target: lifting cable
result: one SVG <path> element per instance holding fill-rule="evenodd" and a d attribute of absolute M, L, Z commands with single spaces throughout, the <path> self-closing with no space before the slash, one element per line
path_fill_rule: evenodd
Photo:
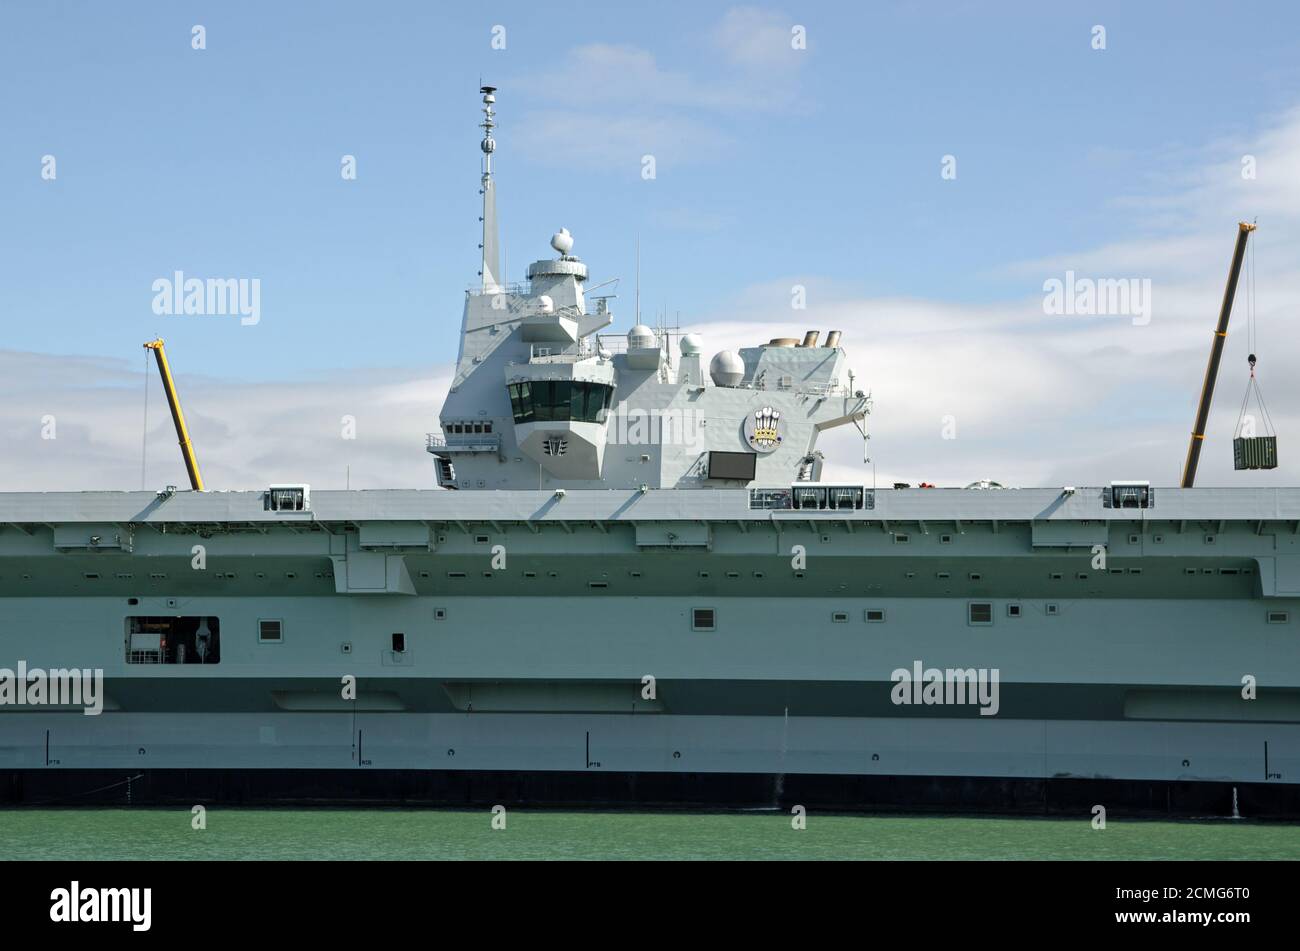
<path fill-rule="evenodd" d="M 1243 436 L 1242 428 L 1250 398 L 1253 393 L 1259 405 L 1264 431 L 1260 433 L 1251 432 L 1250 436 L 1263 435 L 1271 436 L 1276 433 L 1256 377 L 1255 370 L 1257 359 L 1256 353 L 1257 333 L 1256 323 L 1255 244 L 1253 243 L 1247 247 L 1246 269 L 1247 273 L 1246 288 L 1246 306 L 1249 378 L 1241 406 L 1234 434 L 1235 438 Z"/>

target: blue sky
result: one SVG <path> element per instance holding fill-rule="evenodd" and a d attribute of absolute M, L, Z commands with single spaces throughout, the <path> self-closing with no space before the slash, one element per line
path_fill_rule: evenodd
<path fill-rule="evenodd" d="M 4 82 L 0 275 L 9 348 L 131 356 L 152 332 L 165 332 L 192 367 L 251 379 L 301 369 L 445 359 L 454 349 L 461 288 L 475 276 L 478 77 L 500 85 L 499 198 L 511 277 L 544 252 L 552 229 L 568 226 L 597 279 L 621 275 L 629 314 L 635 238 L 642 239 L 644 309 L 680 310 L 686 322 L 724 311 L 740 288 L 778 277 L 820 277 L 868 294 L 915 294 L 966 302 L 1021 296 L 1037 286 L 1004 266 L 1161 229 L 1116 209 L 1124 195 L 1159 193 L 1182 173 L 1187 155 L 1217 138 L 1243 134 L 1293 102 L 1300 81 L 1300 13 L 1292 4 L 1023 4 L 927 3 L 792 3 L 751 9 L 808 29 L 807 51 L 772 48 L 738 60 L 718 43 L 726 6 L 692 3 L 627 4 L 495 4 L 6 4 L 0 46 Z M 263 324 L 160 319 L 151 312 L 151 281 L 178 268 L 193 276 L 259 276 L 263 286 Z M 580 49 L 598 43 L 651 57 L 665 93 L 632 82 L 598 90 L 585 85 Z M 624 128 L 598 145 L 603 118 L 645 129 L 643 146 Z M 701 102 L 707 89 L 746 89 L 734 102 Z M 938 175 L 942 154 L 957 156 L 958 180 L 945 183 Z M 641 151 L 659 156 L 656 180 L 639 177 Z M 340 179 L 341 155 L 357 155 L 358 180 Z M 56 156 L 58 180 L 40 180 L 40 156 Z M 191 24 L 207 27 L 207 49 L 190 49 Z M 1092 24 L 1106 25 L 1107 50 L 1090 49 Z M 506 50 L 490 49 L 493 25 L 506 26 Z"/>
<path fill-rule="evenodd" d="M 509 278 L 518 280 L 561 225 L 570 229 L 594 282 L 622 277 L 615 330 L 631 325 L 635 242 L 641 240 L 643 306 L 751 343 L 748 326 L 788 319 L 791 284 L 808 284 L 810 305 L 783 334 L 840 320 L 860 374 L 886 403 L 922 370 L 940 378 L 938 339 L 957 357 L 970 349 L 951 329 L 975 321 L 992 346 L 1005 313 L 1041 299 L 1043 280 L 1071 266 L 1167 279 L 1164 301 L 1192 302 L 1148 333 L 1089 325 L 1058 346 L 1059 323 L 1025 318 L 1006 339 L 1034 340 L 1063 367 L 1112 350 L 1137 366 L 1152 358 L 1179 371 L 1131 397 L 1113 377 L 1104 396 L 1184 440 L 1208 323 L 1212 321 L 1236 219 L 1276 210 L 1213 181 L 1246 150 L 1271 141 L 1277 161 L 1259 174 L 1292 221 L 1296 157 L 1289 147 L 1300 101 L 1300 8 L 1288 3 L 783 3 L 779 4 L 79 3 L 5 3 L 0 18 L 0 349 L 142 366 L 142 341 L 163 334 L 179 371 L 225 386 L 269 386 L 393 368 L 392 380 L 430 378 L 454 358 L 463 291 L 477 271 L 479 77 L 498 86 L 498 197 Z M 152 313 L 152 281 L 181 269 L 187 276 L 260 278 L 263 315 L 255 328 L 229 318 L 163 318 Z M 1275 241 L 1263 251 L 1274 265 L 1295 261 L 1294 246 Z M 790 50 L 791 26 L 806 27 L 807 50 Z M 357 156 L 357 181 L 340 178 L 340 159 Z M 41 180 L 43 155 L 56 156 L 57 180 Z M 956 156 L 957 179 L 940 178 L 942 156 Z M 206 27 L 206 50 L 191 49 L 192 25 Z M 900 381 L 889 376 L 900 358 L 918 369 Z M 645 153 L 658 159 L 654 181 L 640 177 Z M 506 49 L 492 49 L 493 26 L 505 26 Z M 1096 24 L 1106 27 L 1106 50 L 1090 45 Z M 941 400 L 966 406 L 967 394 L 950 391 Z M 1033 408 L 1040 396 L 1017 391 L 1021 405 Z M 899 338 L 902 324 L 932 335 Z M 992 434 L 1005 406 L 981 423 Z"/>

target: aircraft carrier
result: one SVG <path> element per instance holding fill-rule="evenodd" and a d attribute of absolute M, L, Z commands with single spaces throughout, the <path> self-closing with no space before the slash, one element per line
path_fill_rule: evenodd
<path fill-rule="evenodd" d="M 1300 774 L 1300 488 L 1170 488 L 1134 481 L 1040 488 L 897 488 L 823 480 L 818 435 L 835 426 L 867 427 L 871 399 L 849 379 L 841 334 L 806 331 L 706 357 L 700 336 L 637 323 L 624 333 L 563 228 L 518 285 L 499 273 L 493 165 L 494 89 L 484 86 L 482 275 L 465 295 L 459 354 L 437 432 L 427 435 L 428 490 L 314 491 L 305 484 L 236 491 L 0 493 L 0 668 L 103 671 L 99 715 L 68 699 L 0 694 L 0 799 L 10 802 L 633 802 L 911 809 L 1085 810 L 1092 804 L 1198 815 L 1295 815 Z"/>

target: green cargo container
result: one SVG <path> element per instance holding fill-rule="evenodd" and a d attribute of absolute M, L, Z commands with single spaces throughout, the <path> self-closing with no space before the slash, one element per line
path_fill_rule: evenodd
<path fill-rule="evenodd" d="M 1234 468 L 1238 470 L 1253 469 L 1272 469 L 1277 467 L 1276 436 L 1264 436 L 1262 437 L 1238 437 L 1233 440 L 1234 458 Z"/>

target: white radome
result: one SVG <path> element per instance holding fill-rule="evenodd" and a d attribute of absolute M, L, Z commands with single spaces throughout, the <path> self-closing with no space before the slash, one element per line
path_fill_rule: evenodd
<path fill-rule="evenodd" d="M 538 308 L 541 313 L 552 313 L 554 310 L 554 304 L 552 298 L 547 295 L 540 295 L 537 299 L 537 304 Z"/>
<path fill-rule="evenodd" d="M 703 341 L 701 335 L 694 333 L 687 333 L 680 341 L 680 350 L 683 355 L 697 355 L 702 352 Z"/>
<path fill-rule="evenodd" d="M 743 380 L 745 372 L 745 365 L 743 360 L 737 352 L 730 350 L 724 350 L 715 355 L 710 364 L 710 377 L 716 386 L 733 387 L 739 384 Z"/>
<path fill-rule="evenodd" d="M 564 228 L 562 228 L 553 235 L 550 242 L 553 249 L 562 255 L 568 255 L 572 249 L 574 241 L 572 235 Z"/>
<path fill-rule="evenodd" d="M 655 340 L 653 331 L 647 326 L 642 324 L 637 324 L 631 328 L 627 336 L 627 344 L 629 348 L 637 349 L 650 348 L 655 346 Z"/>

